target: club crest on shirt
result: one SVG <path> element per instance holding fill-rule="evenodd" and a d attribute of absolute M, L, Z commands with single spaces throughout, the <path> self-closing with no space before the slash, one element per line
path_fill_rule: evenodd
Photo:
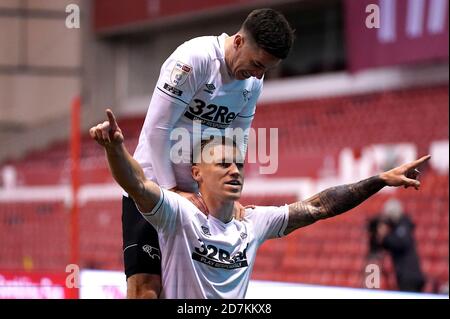
<path fill-rule="evenodd" d="M 246 89 L 245 90 L 244 88 L 243 93 L 244 102 L 247 103 L 251 97 L 251 92 Z"/>
<path fill-rule="evenodd" d="M 210 236 L 211 234 L 209 228 L 205 226 L 201 226 L 202 231 L 205 235 Z"/>
<path fill-rule="evenodd" d="M 173 85 L 177 86 L 181 86 L 185 82 L 189 75 L 192 69 L 192 67 L 186 64 L 179 61 L 177 61 L 171 73 L 170 80 Z"/>

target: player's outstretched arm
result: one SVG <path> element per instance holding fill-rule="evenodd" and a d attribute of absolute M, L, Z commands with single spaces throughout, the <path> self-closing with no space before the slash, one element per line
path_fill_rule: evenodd
<path fill-rule="evenodd" d="M 411 186 L 418 190 L 420 186 L 420 182 L 416 178 L 418 174 L 417 167 L 428 160 L 432 156 L 428 155 L 414 161 L 400 166 L 388 171 L 353 184 L 348 184 L 330 188 L 323 191 L 304 201 L 300 201 L 289 205 L 289 219 L 285 234 L 292 232 L 294 230 L 311 224 L 318 220 L 335 216 L 345 212 L 355 207 L 373 195 L 386 186 L 395 186 L 393 187 L 403 186 L 406 188 Z"/>
<path fill-rule="evenodd" d="M 89 131 L 91 137 L 97 141 L 100 145 L 104 147 L 109 166 L 112 174 L 117 183 L 131 196 L 142 212 L 151 211 L 159 200 L 160 196 L 160 191 L 158 186 L 151 181 L 147 180 L 142 169 L 129 153 L 123 143 L 124 139 L 122 132 L 118 125 L 114 115 L 110 109 L 106 109 L 108 120 L 91 128 Z"/>

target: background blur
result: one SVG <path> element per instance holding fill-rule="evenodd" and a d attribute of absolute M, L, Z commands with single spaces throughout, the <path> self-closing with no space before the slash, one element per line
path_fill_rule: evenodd
<path fill-rule="evenodd" d="M 105 119 L 104 108 L 111 107 L 118 116 L 129 150 L 134 151 L 147 108 L 162 64 L 177 46 L 193 37 L 205 35 L 234 34 L 249 12 L 256 8 L 271 7 L 284 13 L 296 31 L 296 41 L 290 56 L 276 69 L 267 74 L 253 128 L 278 128 L 279 167 L 274 175 L 259 175 L 259 169 L 264 163 L 247 165 L 243 204 L 281 205 L 303 199 L 329 186 L 356 181 L 428 153 L 432 155 L 430 163 L 421 169 L 422 190 L 386 189 L 349 213 L 297 231 L 284 239 L 266 242 L 259 250 L 252 280 L 358 288 L 366 289 L 369 243 L 368 220 L 380 213 L 387 199 L 398 198 L 416 226 L 415 235 L 421 266 L 427 278 L 424 292 L 448 295 L 449 201 L 448 0 L 260 0 L 183 1 L 143 0 L 1 0 L 0 5 L 0 298 L 42 298 L 123 297 L 121 217 L 121 190 L 112 182 L 102 150 L 88 138 L 88 128 Z M 67 288 L 66 266 L 77 264 L 81 269 L 116 271 L 114 279 L 104 279 L 95 272 L 82 275 L 91 286 L 82 291 Z M 382 290 L 397 290 L 392 261 L 388 254 L 381 254 L 380 265 Z M 380 28 L 368 28 L 366 7 L 374 3 L 380 7 Z M 79 7 L 80 21 L 77 29 L 74 7 Z"/>

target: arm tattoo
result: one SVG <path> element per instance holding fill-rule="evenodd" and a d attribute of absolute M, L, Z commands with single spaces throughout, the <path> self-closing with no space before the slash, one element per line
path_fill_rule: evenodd
<path fill-rule="evenodd" d="M 287 234 L 295 229 L 309 225 L 316 221 L 314 217 L 316 213 L 317 208 L 314 207 L 306 202 L 299 201 L 289 205 L 289 216 L 288 225 L 284 233 Z"/>
<path fill-rule="evenodd" d="M 347 211 L 355 207 L 371 196 L 373 195 L 386 186 L 385 182 L 377 176 L 372 177 L 353 184 L 344 185 L 330 188 L 318 194 L 312 204 L 319 209 L 318 211 L 318 215 L 312 216 L 317 220 L 335 216 Z"/>
<path fill-rule="evenodd" d="M 289 216 L 290 220 L 287 229 L 291 230 L 311 224 L 318 220 L 335 216 L 347 211 L 355 207 L 387 185 L 379 176 L 374 176 L 353 184 L 343 185 L 327 189 L 315 195 L 311 198 L 303 202 L 294 203 L 289 206 Z"/>

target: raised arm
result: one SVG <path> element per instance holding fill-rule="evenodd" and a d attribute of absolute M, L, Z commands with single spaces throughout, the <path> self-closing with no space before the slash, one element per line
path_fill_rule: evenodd
<path fill-rule="evenodd" d="M 122 132 L 117 123 L 114 115 L 110 109 L 106 110 L 108 120 L 94 127 L 89 130 L 90 136 L 97 141 L 100 145 L 104 147 L 109 166 L 112 174 L 117 183 L 131 196 L 138 206 L 141 211 L 146 212 L 151 211 L 157 203 L 160 198 L 160 191 L 158 186 L 151 181 L 147 180 L 141 167 L 132 157 L 127 150 L 123 143 L 124 139 Z"/>
<path fill-rule="evenodd" d="M 417 167 L 429 159 L 432 156 L 428 155 L 415 161 L 400 166 L 388 171 L 353 184 L 348 184 L 330 188 L 323 191 L 304 201 L 300 201 L 289 205 L 289 219 L 285 234 L 289 233 L 296 229 L 309 225 L 319 220 L 335 216 L 345 212 L 355 207 L 373 195 L 386 186 L 403 186 L 406 188 L 411 186 L 418 190 L 420 186 L 420 182 L 416 178 L 418 174 Z"/>

